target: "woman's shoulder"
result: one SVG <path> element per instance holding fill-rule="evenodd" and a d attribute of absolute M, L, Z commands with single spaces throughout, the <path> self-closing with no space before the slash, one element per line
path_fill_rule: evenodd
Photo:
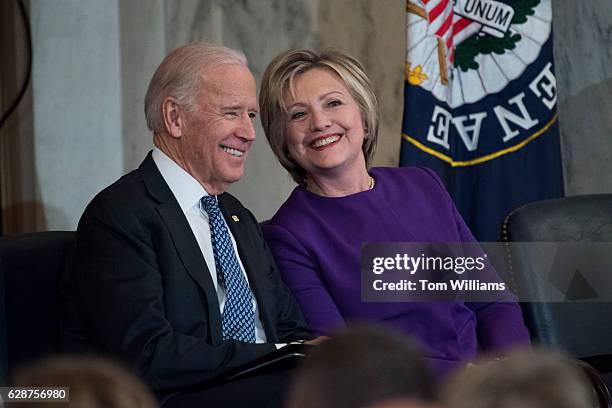
<path fill-rule="evenodd" d="M 438 177 L 435 172 L 431 169 L 426 167 L 414 166 L 407 166 L 403 167 L 372 167 L 370 170 L 371 173 L 384 177 L 393 177 L 416 178 L 425 178 L 430 179 L 432 178 L 437 179 Z"/>
<path fill-rule="evenodd" d="M 312 204 L 308 202 L 309 198 L 309 194 L 304 194 L 304 189 L 301 187 L 296 187 L 290 195 L 271 218 L 261 224 L 264 237 L 274 251 L 274 249 L 292 247 L 294 250 L 303 251 L 305 246 L 315 238 L 319 233 L 319 229 L 316 225 L 316 218 L 313 216 L 316 212 Z"/>
<path fill-rule="evenodd" d="M 270 220 L 264 222 L 263 225 L 268 226 L 277 226 L 287 228 L 289 224 L 292 224 L 299 219 L 300 208 L 307 204 L 308 199 L 308 195 L 304 194 L 304 188 L 297 186 L 294 189 L 286 200 L 282 203 L 277 211 Z"/>
<path fill-rule="evenodd" d="M 370 169 L 371 174 L 382 184 L 392 185 L 401 188 L 409 187 L 414 188 L 432 190 L 446 190 L 439 176 L 431 169 L 424 167 L 408 166 L 410 167 L 375 167 Z"/>

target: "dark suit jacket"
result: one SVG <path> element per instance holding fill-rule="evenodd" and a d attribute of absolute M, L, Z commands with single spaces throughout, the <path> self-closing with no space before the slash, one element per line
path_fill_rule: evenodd
<path fill-rule="evenodd" d="M 258 304 L 261 321 L 269 344 L 252 344 L 222 340 L 220 310 L 213 282 L 196 240 L 180 207 L 149 154 L 138 169 L 126 175 L 97 195 L 86 209 L 79 223 L 71 265 L 64 279 L 64 289 L 67 299 L 63 336 L 69 349 L 82 349 L 83 344 L 93 345 L 97 352 L 117 357 L 134 369 L 161 395 L 205 382 L 225 372 L 274 350 L 274 343 L 310 337 L 302 315 L 293 298 L 280 279 L 276 266 L 254 216 L 227 192 L 219 196 L 220 206 L 234 237 L 253 292 Z M 234 214 L 240 221 L 232 220 Z"/>

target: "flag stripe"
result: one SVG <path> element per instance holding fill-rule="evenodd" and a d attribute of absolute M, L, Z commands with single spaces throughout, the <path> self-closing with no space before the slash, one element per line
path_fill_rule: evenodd
<path fill-rule="evenodd" d="M 449 4 L 449 0 L 442 0 L 430 11 L 429 16 L 429 20 L 432 21 L 438 18 L 438 16 L 444 12 Z M 452 11 L 452 6 L 451 9 Z"/>
<path fill-rule="evenodd" d="M 453 23 L 453 35 L 457 34 L 461 31 L 466 28 L 471 24 L 472 24 L 472 21 L 462 17 L 460 19 Z"/>
<path fill-rule="evenodd" d="M 444 36 L 444 34 L 448 31 L 451 26 L 453 18 L 452 12 L 447 18 L 442 25 L 438 30 L 436 33 L 436 35 L 440 36 Z"/>

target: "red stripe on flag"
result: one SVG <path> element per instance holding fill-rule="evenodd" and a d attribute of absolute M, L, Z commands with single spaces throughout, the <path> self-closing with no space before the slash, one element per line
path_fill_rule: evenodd
<path fill-rule="evenodd" d="M 472 23 L 472 21 L 468 19 L 464 18 L 461 18 L 453 24 L 453 35 L 456 34 L 461 31 Z"/>
<path fill-rule="evenodd" d="M 429 21 L 431 22 L 435 20 L 446 8 L 447 7 L 450 0 L 442 0 L 433 8 L 429 14 Z"/>
<path fill-rule="evenodd" d="M 451 13 L 446 19 L 442 25 L 436 32 L 435 34 L 439 36 L 443 36 L 450 27 L 452 23 L 453 17 L 453 13 Z"/>

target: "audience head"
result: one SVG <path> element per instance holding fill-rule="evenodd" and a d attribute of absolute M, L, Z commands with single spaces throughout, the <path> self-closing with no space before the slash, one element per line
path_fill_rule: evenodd
<path fill-rule="evenodd" d="M 525 351 L 512 354 L 506 359 L 480 362 L 458 374 L 450 381 L 442 395 L 442 401 L 447 407 L 460 408 L 591 408 L 595 406 L 594 394 L 590 388 L 582 371 L 563 356 L 540 351 Z"/>
<path fill-rule="evenodd" d="M 289 408 L 336 408 L 340 407 L 369 408 L 397 407 L 412 408 L 428 406 L 434 399 L 434 387 L 422 356 L 417 346 L 404 335 L 397 334 L 385 327 L 359 326 L 347 330 L 316 347 L 308 356 L 298 371 L 289 398 Z"/>
<path fill-rule="evenodd" d="M 261 122 L 272 150 L 280 162 L 298 184 L 304 186 L 306 182 L 307 171 L 290 155 L 287 142 L 287 125 L 290 120 L 287 103 L 291 96 L 295 94 L 296 84 L 302 74 L 317 69 L 330 73 L 342 83 L 358 106 L 361 117 L 361 124 L 364 136 L 361 148 L 366 165 L 369 166 L 373 157 L 377 141 L 380 115 L 378 101 L 375 94 L 373 86 L 366 75 L 362 66 L 357 60 L 341 52 L 328 50 L 320 53 L 305 49 L 291 49 L 280 54 L 269 64 L 263 76 L 260 93 Z"/>
<path fill-rule="evenodd" d="M 14 387 L 69 387 L 69 404 L 63 402 L 42 404 L 46 407 L 96 408 L 157 408 L 156 400 L 144 384 L 138 379 L 120 367 L 111 362 L 102 359 L 90 357 L 64 357 L 54 357 L 23 367 L 17 371 L 14 377 Z M 37 408 L 41 403 L 20 403 L 19 406 L 23 408 Z"/>
<path fill-rule="evenodd" d="M 145 99 L 145 114 L 148 127 L 154 134 L 154 143 L 159 149 L 200 183 L 210 195 L 220 194 L 242 177 L 248 152 L 255 138 L 253 121 L 257 113 L 256 85 L 253 77 L 247 66 L 247 60 L 243 53 L 222 46 L 200 43 L 194 43 L 177 48 L 166 57 L 156 71 L 150 83 Z"/>

